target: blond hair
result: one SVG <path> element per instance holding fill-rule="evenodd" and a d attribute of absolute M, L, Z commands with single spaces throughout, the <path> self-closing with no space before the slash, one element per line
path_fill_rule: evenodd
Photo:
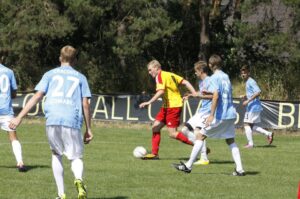
<path fill-rule="evenodd" d="M 75 61 L 77 54 L 77 50 L 73 47 L 69 45 L 68 45 L 66 46 L 65 46 L 61 49 L 60 54 L 60 61 L 62 62 L 66 62 L 71 63 Z"/>
<path fill-rule="evenodd" d="M 200 71 L 206 73 L 210 72 L 209 71 L 209 69 L 206 62 L 204 61 L 199 61 L 195 63 L 194 66 L 194 70 L 196 71 Z"/>
<path fill-rule="evenodd" d="M 153 66 L 154 67 L 161 68 L 161 63 L 160 65 L 159 61 L 155 60 L 150 61 L 147 65 L 147 67 Z"/>
<path fill-rule="evenodd" d="M 213 55 L 209 58 L 209 64 L 211 64 L 213 69 L 220 68 L 221 68 L 222 62 L 222 60 L 220 56 L 215 54 Z"/>

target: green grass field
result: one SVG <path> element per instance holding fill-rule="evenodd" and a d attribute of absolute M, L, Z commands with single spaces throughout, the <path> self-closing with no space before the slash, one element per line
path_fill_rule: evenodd
<path fill-rule="evenodd" d="M 160 151 L 160 160 L 150 161 L 135 159 L 132 154 L 133 149 L 140 144 L 150 150 L 151 135 L 149 125 L 144 128 L 112 127 L 107 126 L 93 127 L 95 138 L 91 144 L 86 146 L 84 162 L 85 166 L 85 181 L 88 187 L 88 199 L 162 199 L 209 198 L 264 199 L 277 199 L 296 198 L 300 176 L 300 157 L 299 153 L 300 143 L 300 137 L 293 135 L 276 135 L 274 143 L 271 147 L 266 146 L 265 137 L 255 134 L 254 140 L 257 147 L 251 150 L 242 148 L 245 143 L 245 137 L 238 131 L 237 142 L 240 148 L 243 164 L 247 175 L 243 177 L 237 177 L 230 175 L 235 167 L 225 141 L 209 139 L 208 144 L 212 151 L 209 156 L 211 164 L 207 166 L 195 166 L 190 174 L 181 173 L 171 167 L 171 163 L 176 163 L 189 157 L 191 147 L 169 138 L 164 130 Z M 6 133 L 0 133 L 0 199 L 6 199 L 10 198 L 17 199 L 52 199 L 56 197 L 56 186 L 52 175 L 51 162 L 51 155 L 44 131 L 44 123 L 40 124 L 24 124 L 17 130 L 23 149 L 24 160 L 30 170 L 26 173 L 19 173 L 15 167 L 15 160 Z M 70 169 L 70 163 L 64 158 L 65 176 L 65 184 L 67 197 L 71 199 L 76 198 L 76 191 L 73 185 L 73 176 Z"/>

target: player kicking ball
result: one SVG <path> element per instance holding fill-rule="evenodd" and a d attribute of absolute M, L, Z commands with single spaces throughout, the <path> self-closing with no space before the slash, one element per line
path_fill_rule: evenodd
<path fill-rule="evenodd" d="M 246 110 L 244 118 L 244 128 L 248 143 L 244 147 L 250 149 L 254 147 L 252 132 L 255 131 L 264 135 L 267 137 L 268 143 L 270 145 L 272 144 L 273 140 L 274 133 L 273 133 L 262 128 L 257 125 L 257 124 L 261 122 L 261 118 L 260 116 L 261 112 L 263 109 L 260 101 L 259 98 L 261 91 L 259 87 L 254 79 L 250 77 L 250 71 L 249 67 L 246 65 L 240 69 L 242 79 L 245 81 L 246 85 L 246 94 L 245 96 L 241 96 L 243 101 L 243 105 L 246 106 Z"/>
<path fill-rule="evenodd" d="M 202 61 L 199 61 L 194 64 L 194 67 L 195 73 L 198 79 L 200 79 L 199 83 L 199 87 L 198 96 L 195 96 L 202 99 L 201 107 L 200 108 L 196 114 L 188 120 L 182 129 L 182 131 L 188 138 L 194 142 L 195 142 L 195 135 L 194 131 L 197 127 L 197 129 L 201 129 L 205 127 L 205 121 L 208 116 L 209 117 L 211 104 L 212 94 L 207 93 L 210 84 L 209 82 L 209 78 L 208 74 L 210 69 L 208 67 L 206 62 Z M 207 155 L 210 151 L 210 149 L 206 147 L 206 140 L 204 140 L 202 148 L 200 154 L 201 152 L 200 160 L 197 161 L 192 164 L 196 165 L 208 165 L 209 161 Z M 187 98 L 193 95 L 190 94 L 183 98 Z"/>
<path fill-rule="evenodd" d="M 205 122 L 205 127 L 201 129 L 197 128 L 195 129 L 196 139 L 189 159 L 187 163 L 181 162 L 178 164 L 172 164 L 178 170 L 189 174 L 192 170 L 192 166 L 196 159 L 198 154 L 201 150 L 203 146 L 204 140 L 208 137 L 224 139 L 231 150 L 232 156 L 236 166 L 233 173 L 234 176 L 244 176 L 245 174 L 242 165 L 239 149 L 235 142 L 235 128 L 234 123 L 236 119 L 236 111 L 233 105 L 232 96 L 232 90 L 231 83 L 229 79 L 228 75 L 221 70 L 221 65 L 222 59 L 217 55 L 212 55 L 209 60 L 209 68 L 213 71 L 213 75 L 210 78 L 210 84 L 208 92 L 213 94 L 212 100 L 211 109 L 210 113 Z"/>
<path fill-rule="evenodd" d="M 66 197 L 64 186 L 64 172 L 62 159 L 62 155 L 64 155 L 71 161 L 71 169 L 73 172 L 75 179 L 74 183 L 78 193 L 78 199 L 87 199 L 87 192 L 83 180 L 83 163 L 82 159 L 83 155 L 83 141 L 88 144 L 92 140 L 93 136 L 91 129 L 91 123 L 89 98 L 91 97 L 91 94 L 86 77 L 71 67 L 75 64 L 77 52 L 76 49 L 71 46 L 66 46 L 61 49 L 59 58 L 61 66 L 46 72 L 35 88 L 36 92 L 35 94 L 28 102 L 16 118 L 12 119 L 9 126 L 13 129 L 20 125 L 22 119 L 30 110 L 34 106 L 43 99 L 45 94 L 46 99 L 44 105 L 46 120 L 46 133 L 52 152 L 52 168 L 58 192 L 58 196 L 57 199 L 65 199 Z M 81 128 L 84 118 L 86 130 L 83 140 L 81 132 Z"/>

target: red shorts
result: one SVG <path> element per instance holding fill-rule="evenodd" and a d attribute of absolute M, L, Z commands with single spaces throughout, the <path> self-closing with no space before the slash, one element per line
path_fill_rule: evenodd
<path fill-rule="evenodd" d="M 167 127 L 173 128 L 177 128 L 180 124 L 180 117 L 182 109 L 181 107 L 178 107 L 174 108 L 160 108 L 160 110 L 156 116 L 156 120 L 164 123 L 168 126 Z"/>

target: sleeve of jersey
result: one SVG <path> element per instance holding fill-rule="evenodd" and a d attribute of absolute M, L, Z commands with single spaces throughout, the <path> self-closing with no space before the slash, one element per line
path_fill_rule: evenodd
<path fill-rule="evenodd" d="M 160 74 L 162 73 L 159 73 L 156 78 L 156 91 L 160 90 L 164 90 L 165 88 L 165 80 L 164 80 L 162 75 Z"/>
<path fill-rule="evenodd" d="M 14 74 L 15 73 L 12 73 L 11 86 L 12 91 L 13 90 L 17 90 L 17 86 L 16 81 Z"/>
<path fill-rule="evenodd" d="M 91 93 L 87 80 L 85 76 L 83 76 L 82 79 L 81 89 L 82 97 L 86 97 L 89 98 L 91 97 Z"/>
<path fill-rule="evenodd" d="M 252 83 L 251 81 L 251 85 L 253 89 L 253 92 L 256 93 L 261 92 L 261 91 L 259 87 L 256 82 L 257 81 L 253 81 Z"/>
<path fill-rule="evenodd" d="M 49 78 L 47 74 L 48 73 L 44 74 L 42 78 L 38 84 L 36 85 L 35 90 L 37 91 L 41 91 L 45 93 L 47 93 L 48 88 Z"/>

